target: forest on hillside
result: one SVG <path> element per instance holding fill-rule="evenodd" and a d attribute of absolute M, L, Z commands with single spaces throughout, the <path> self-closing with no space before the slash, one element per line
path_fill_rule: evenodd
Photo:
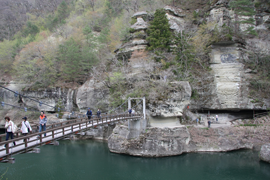
<path fill-rule="evenodd" d="M 211 44 L 221 41 L 228 41 L 243 42 L 248 38 L 262 38 L 266 36 L 264 32 L 254 30 L 255 22 L 256 8 L 262 10 L 267 1 L 259 0 L 255 2 L 251 0 L 232 0 L 227 3 L 227 8 L 234 11 L 236 21 L 232 23 L 225 23 L 219 28 L 215 22 L 207 22 L 210 8 L 219 1 L 215 0 L 197 2 L 193 0 L 189 1 L 181 0 L 71 0 L 62 1 L 55 0 L 53 5 L 40 11 L 34 10 L 20 10 L 15 13 L 8 9 L 8 1 L 0 0 L 2 7 L 1 22 L 0 26 L 3 27 L 3 22 L 7 22 L 6 28 L 0 28 L 0 74 L 15 80 L 23 81 L 29 84 L 29 88 L 33 90 L 50 87 L 64 87 L 73 88 L 81 85 L 88 79 L 93 78 L 104 83 L 109 88 L 114 99 L 119 99 L 122 91 L 127 89 L 128 83 L 124 72 L 127 68 L 126 62 L 116 59 L 114 52 L 122 43 L 128 41 L 131 31 L 130 26 L 137 21 L 131 16 L 137 11 L 147 11 L 150 25 L 147 31 L 148 50 L 153 61 L 159 72 L 167 72 L 172 75 L 167 78 L 171 81 L 178 80 L 186 80 L 192 83 L 202 76 L 202 73 L 206 74 L 210 71 L 209 64 L 209 53 L 211 49 Z M 269 89 L 269 54 L 260 52 L 252 47 L 246 47 L 250 57 L 241 59 L 250 69 L 260 69 L 259 75 L 260 81 L 251 81 L 254 91 L 259 90 L 265 92 Z M 165 5 L 170 5 L 183 9 L 186 15 L 185 19 L 189 23 L 186 30 L 179 33 L 171 32 L 163 10 Z M 164 91 L 163 85 L 148 85 L 143 84 L 132 90 L 133 95 L 145 95 L 158 90 Z M 249 28 L 245 32 L 239 31 L 240 24 L 250 24 Z M 240 16 L 249 17 L 243 20 L 236 20 Z M 197 97 L 196 90 L 193 90 L 193 98 Z M 152 75 L 156 74 L 153 70 Z"/>
<path fill-rule="evenodd" d="M 6 36 L 0 43 L 0 68 L 1 74 L 6 73 L 14 78 L 18 77 L 21 80 L 31 83 L 32 87 L 46 87 L 58 84 L 62 82 L 69 82 L 81 84 L 90 76 L 92 67 L 113 57 L 112 51 L 121 44 L 121 40 L 128 34 L 131 17 L 134 13 L 140 10 L 149 10 L 153 12 L 155 9 L 164 7 L 167 2 L 164 0 L 154 3 L 153 0 L 145 0 L 141 1 L 135 0 L 128 0 L 124 1 L 120 0 L 80 0 L 82 1 L 61 2 L 53 13 L 46 13 L 38 16 L 33 13 L 26 13 L 27 22 L 21 28 L 21 30 L 14 33 L 13 37 Z"/>

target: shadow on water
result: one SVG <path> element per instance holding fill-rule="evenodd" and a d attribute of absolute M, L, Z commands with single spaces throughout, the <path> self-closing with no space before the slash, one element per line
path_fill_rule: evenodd
<path fill-rule="evenodd" d="M 41 146 L 41 154 L 23 154 L 15 156 L 16 160 L 16 164 L 1 164 L 0 169 L 0 173 L 4 173 L 7 167 L 10 167 L 4 178 L 13 179 L 20 179 L 24 180 L 29 179 L 95 179 L 125 180 L 127 179 L 142 180 L 163 180 L 167 179 L 171 180 L 178 179 L 196 180 L 201 179 L 212 180 L 216 179 L 223 180 L 270 180 L 270 165 L 259 160 L 258 153 L 250 150 L 243 150 L 224 153 L 189 153 L 178 156 L 157 158 L 152 158 L 134 157 L 125 155 L 110 153 L 106 142 L 92 141 L 60 141 L 60 146 Z"/>

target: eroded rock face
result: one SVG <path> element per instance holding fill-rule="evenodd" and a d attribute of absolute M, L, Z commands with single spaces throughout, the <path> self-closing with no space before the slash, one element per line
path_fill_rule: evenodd
<path fill-rule="evenodd" d="M 269 163 L 270 163 L 270 143 L 266 143 L 268 144 L 264 144 L 261 148 L 259 155 L 260 159 Z"/>
<path fill-rule="evenodd" d="M 111 152 L 129 154 L 129 155 L 140 156 L 153 157 L 170 156 L 177 155 L 181 154 L 186 151 L 187 147 L 190 137 L 186 127 L 180 128 L 172 128 L 174 129 L 167 128 L 163 129 L 157 128 L 149 128 L 145 134 L 140 136 L 135 139 L 127 140 L 128 132 L 129 134 L 128 127 L 123 125 L 115 128 L 112 135 L 108 138 L 108 145 Z"/>
<path fill-rule="evenodd" d="M 76 96 L 76 103 L 81 112 L 86 112 L 88 108 L 94 109 L 97 110 L 98 106 L 101 110 L 104 106 L 105 108 L 108 104 L 108 100 L 107 96 L 109 95 L 108 88 L 104 89 L 104 87 L 103 83 L 95 83 L 94 80 L 89 80 L 85 83 L 79 88 L 78 89 Z"/>
<path fill-rule="evenodd" d="M 243 56 L 241 47 L 237 43 L 226 41 L 228 42 L 222 42 L 212 45 L 212 50 L 210 54 L 210 66 L 211 70 L 209 76 L 203 78 L 201 83 L 198 83 L 198 87 L 195 86 L 195 89 L 198 89 L 198 93 L 200 96 L 196 103 L 192 102 L 192 108 L 197 109 L 201 107 L 208 109 L 230 110 L 253 109 L 266 109 L 270 102 L 266 101 L 256 103 L 249 95 L 249 79 L 253 77 L 255 72 L 250 69 L 245 69 L 244 65 L 241 60 L 241 56 Z M 255 44 L 258 46 L 262 46 L 268 43 L 259 42 L 261 43 Z M 253 40 L 248 43 L 255 43 L 255 40 Z"/>
<path fill-rule="evenodd" d="M 189 127 L 161 128 L 151 127 L 146 129 L 138 138 L 128 139 L 129 130 L 128 126 L 122 125 L 120 126 L 116 126 L 112 134 L 108 139 L 108 145 L 111 152 L 117 153 L 121 153 L 136 156 L 157 157 L 179 155 L 185 152 L 209 152 L 213 151 L 218 152 L 230 151 L 240 149 L 251 149 L 255 147 L 259 147 L 266 142 L 268 142 L 270 131 L 265 129 L 264 127 L 222 127 L 213 129 L 193 127 Z M 269 149 L 270 145 L 268 145 L 268 150 L 264 151 L 269 159 Z"/>
<path fill-rule="evenodd" d="M 192 92 L 189 82 L 185 81 L 175 81 L 177 82 L 172 82 L 171 81 L 170 86 L 168 91 L 171 92 L 166 100 L 167 101 L 154 103 L 157 105 L 153 105 L 153 103 L 148 105 L 152 116 L 172 117 L 182 116 L 183 111 L 190 102 L 190 99 Z"/>
<path fill-rule="evenodd" d="M 240 53 L 236 45 L 237 44 L 222 44 L 218 45 L 214 45 L 211 54 L 210 66 L 212 70 L 214 77 L 214 82 L 216 86 L 212 93 L 216 93 L 218 98 L 212 105 L 211 109 L 242 109 L 240 108 L 252 109 L 253 107 L 249 100 L 247 99 L 248 91 L 247 87 L 245 83 L 244 72 L 244 66 L 239 60 Z"/>
<path fill-rule="evenodd" d="M 170 29 L 178 33 L 179 32 L 183 30 L 185 30 L 185 19 L 184 21 L 185 14 L 183 14 L 183 11 L 179 8 L 169 6 L 165 6 L 164 8 L 166 12 L 166 16 L 169 21 L 170 27 Z"/>
<path fill-rule="evenodd" d="M 149 24 L 142 19 L 144 18 L 138 17 L 137 20 L 137 22 L 130 27 L 137 31 L 142 30 L 143 30 L 147 29 L 148 25 Z"/>
<path fill-rule="evenodd" d="M 26 85 L 27 84 L 19 84 L 21 83 L 11 81 L 6 87 L 7 88 L 16 92 L 25 96 L 19 97 L 21 96 L 14 96 L 14 93 L 10 91 L 3 89 L 0 90 L 0 93 L 3 98 L 2 100 L 6 103 L 14 105 L 20 107 L 25 107 L 41 111 L 55 111 L 54 106 L 58 105 L 64 108 L 60 111 L 71 111 L 73 107 L 74 90 L 70 89 L 56 88 L 40 89 L 35 91 L 31 90 L 23 89 Z M 5 106 L 4 108 L 6 109 L 10 109 L 13 107 L 9 106 Z M 40 102 L 33 101 L 34 100 L 38 100 L 42 102 L 41 107 L 39 103 Z M 26 96 L 30 98 L 23 97 Z M 48 105 L 43 105 L 46 104 Z"/>
<path fill-rule="evenodd" d="M 92 139 L 103 140 L 107 140 L 110 135 L 111 135 L 114 128 L 115 128 L 115 124 L 113 123 L 111 124 L 104 125 L 102 126 L 98 126 L 94 128 L 92 128 L 85 132 L 80 132 L 82 133 L 75 134 L 71 136 L 71 139 L 75 140 L 80 139 Z"/>

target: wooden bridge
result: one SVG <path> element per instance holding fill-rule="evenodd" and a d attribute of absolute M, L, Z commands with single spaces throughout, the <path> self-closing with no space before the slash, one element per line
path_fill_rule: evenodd
<path fill-rule="evenodd" d="M 62 139 L 72 134 L 76 134 L 80 132 L 80 131 L 84 131 L 90 128 L 105 124 L 116 123 L 120 121 L 129 120 L 139 120 L 141 117 L 141 115 L 137 114 L 133 116 L 126 114 L 122 114 L 118 115 L 108 115 L 105 117 L 97 118 L 93 118 L 89 121 L 88 118 L 83 118 L 72 120 L 70 120 L 59 123 L 52 124 L 47 126 L 47 130 L 45 131 L 34 133 L 24 136 L 20 133 L 15 133 L 15 138 L 11 140 L 5 141 L 1 140 L 7 135 L 0 135 L 0 162 L 8 162 L 9 158 L 11 158 L 11 155 L 28 152 L 28 151 L 32 151 L 35 147 L 42 145 L 49 144 L 56 140 Z M 15 146 L 13 146 L 13 142 L 17 142 Z M 43 136 L 44 133 L 46 133 L 46 137 Z M 6 145 L 6 148 L 3 146 Z"/>

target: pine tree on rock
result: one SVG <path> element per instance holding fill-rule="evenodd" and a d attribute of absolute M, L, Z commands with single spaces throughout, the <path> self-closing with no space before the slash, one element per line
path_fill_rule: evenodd
<path fill-rule="evenodd" d="M 241 24 L 250 24 L 250 28 L 249 26 L 246 31 L 248 34 L 254 35 L 257 35 L 257 33 L 254 29 L 255 20 L 254 20 L 253 16 L 254 16 L 256 12 L 254 6 L 254 4 L 252 0 L 232 0 L 229 5 L 234 11 L 235 12 L 236 28 L 235 30 L 238 31 L 240 23 Z M 239 16 L 244 16 L 249 17 L 248 19 L 240 20 L 239 21 Z"/>
<path fill-rule="evenodd" d="M 170 43 L 172 34 L 170 30 L 170 27 L 168 19 L 167 19 L 165 10 L 161 9 L 157 9 L 154 15 L 154 18 L 152 22 L 150 22 L 150 25 L 147 31 L 148 36 L 146 40 L 148 41 L 150 46 L 149 45 L 148 50 L 157 50 L 155 49 L 162 50 L 168 50 L 169 52 L 170 47 Z"/>

